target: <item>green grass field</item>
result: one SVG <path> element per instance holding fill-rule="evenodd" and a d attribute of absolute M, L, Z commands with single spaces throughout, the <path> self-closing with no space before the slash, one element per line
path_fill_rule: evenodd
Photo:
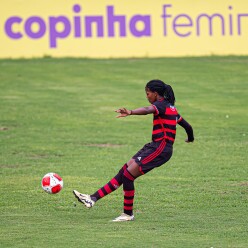
<path fill-rule="evenodd" d="M 69 59 L 0 60 L 0 217 L 0 247 L 174 247 L 247 247 L 248 243 L 248 187 L 247 158 L 248 116 L 247 111 L 248 57 L 203 57 L 199 58 L 124 59 L 107 60 Z M 111 220 L 122 212 L 123 195 L 121 189 L 99 201 L 92 210 L 87 210 L 78 203 L 74 206 L 75 200 L 72 194 L 73 188 L 85 193 L 93 193 L 115 175 L 122 165 L 151 138 L 152 116 L 133 116 L 117 120 L 114 110 L 120 107 L 134 108 L 148 105 L 145 94 L 144 87 L 147 81 L 154 78 L 159 78 L 172 85 L 177 99 L 176 106 L 183 117 L 192 124 L 195 134 L 195 142 L 189 145 L 184 142 L 186 136 L 183 129 L 179 126 L 172 159 L 165 165 L 136 180 L 135 215 L 136 221 L 127 223 L 112 223 Z M 49 195 L 41 189 L 41 178 L 48 172 L 56 172 L 64 178 L 64 188 L 58 195 Z"/>

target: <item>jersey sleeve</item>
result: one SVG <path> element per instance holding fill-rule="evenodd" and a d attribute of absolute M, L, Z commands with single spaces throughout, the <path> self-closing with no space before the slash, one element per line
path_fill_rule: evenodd
<path fill-rule="evenodd" d="M 157 101 L 153 103 L 152 106 L 154 107 L 155 111 L 155 115 L 157 115 L 162 114 L 165 110 L 161 102 Z"/>
<path fill-rule="evenodd" d="M 177 123 L 180 123 L 183 119 L 179 113 L 177 116 Z"/>
<path fill-rule="evenodd" d="M 179 119 L 177 121 L 178 124 L 185 129 L 186 133 L 187 133 L 188 139 L 189 142 L 193 142 L 194 140 L 194 134 L 192 126 L 184 119 L 178 114 Z"/>

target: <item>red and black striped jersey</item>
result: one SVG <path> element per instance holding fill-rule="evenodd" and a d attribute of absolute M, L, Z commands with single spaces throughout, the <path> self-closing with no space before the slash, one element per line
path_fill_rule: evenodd
<path fill-rule="evenodd" d="M 151 105 L 154 107 L 155 111 L 153 119 L 153 125 L 152 140 L 155 141 L 159 141 L 163 139 L 165 139 L 167 143 L 173 144 L 176 136 L 176 126 L 179 121 L 181 121 L 182 117 L 179 114 L 175 106 L 171 105 L 167 100 L 163 99 L 155 102 Z"/>

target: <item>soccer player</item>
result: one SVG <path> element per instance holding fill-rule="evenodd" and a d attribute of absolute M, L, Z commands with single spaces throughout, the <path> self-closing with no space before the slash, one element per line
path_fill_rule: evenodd
<path fill-rule="evenodd" d="M 148 143 L 133 156 L 108 183 L 91 195 L 83 194 L 75 190 L 73 192 L 78 201 L 84 204 L 86 208 L 91 208 L 99 200 L 114 191 L 122 185 L 123 185 L 124 201 L 123 213 L 112 221 L 116 222 L 123 221 L 130 221 L 134 220 L 133 205 L 135 192 L 134 183 L 135 179 L 164 164 L 171 158 L 173 151 L 173 145 L 176 135 L 176 125 L 178 124 L 184 128 L 187 134 L 187 138 L 185 141 L 188 143 L 194 141 L 193 129 L 189 123 L 180 116 L 175 106 L 175 98 L 173 90 L 171 86 L 166 84 L 160 80 L 156 79 L 148 82 L 145 88 L 147 100 L 152 104 L 147 107 L 143 107 L 131 110 L 125 108 L 121 108 L 115 111 L 118 113 L 117 118 L 125 117 L 133 115 L 142 115 L 153 114 L 153 122 L 152 141 Z"/>

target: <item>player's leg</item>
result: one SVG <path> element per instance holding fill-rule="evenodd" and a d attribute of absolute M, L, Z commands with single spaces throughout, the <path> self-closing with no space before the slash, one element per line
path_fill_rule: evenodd
<path fill-rule="evenodd" d="M 122 185 L 123 179 L 123 174 L 127 167 L 128 167 L 135 163 L 135 159 L 133 158 L 131 158 L 119 171 L 116 176 L 115 176 L 106 184 L 95 192 L 94 194 L 90 195 L 91 199 L 95 201 L 95 202 L 102 198 L 111 193 L 117 189 Z M 136 157 L 145 149 L 143 148 L 134 155 L 134 157 Z M 134 177 L 138 177 L 139 175 L 134 172 L 135 173 Z"/>
<path fill-rule="evenodd" d="M 124 165 L 114 177 L 106 184 L 102 187 L 97 190 L 94 194 L 90 195 L 91 197 L 95 202 L 100 199 L 111 193 L 117 189 L 122 185 L 123 181 L 123 174 L 128 165 L 126 164 L 124 164 Z"/>
<path fill-rule="evenodd" d="M 128 161 L 120 170 L 114 178 L 113 178 L 106 184 L 101 188 L 97 190 L 94 194 L 91 195 L 83 194 L 75 190 L 73 190 L 73 192 L 76 198 L 88 208 L 90 208 L 94 206 L 95 202 L 112 192 L 116 190 L 118 187 L 122 185 L 123 181 L 123 174 L 127 167 L 131 166 L 134 162 L 135 164 L 135 157 L 139 156 L 139 154 L 143 151 L 146 146 L 146 144 L 139 152 L 135 154 L 133 158 Z"/>
<path fill-rule="evenodd" d="M 73 192 L 76 198 L 81 202 L 88 208 L 90 208 L 94 206 L 95 202 L 119 188 L 122 184 L 124 170 L 127 168 L 127 164 L 124 164 L 124 165 L 114 177 L 106 184 L 102 187 L 98 189 L 95 193 L 91 195 L 83 194 L 75 190 Z"/>
<path fill-rule="evenodd" d="M 113 221 L 117 222 L 122 221 L 129 221 L 134 220 L 133 210 L 134 196 L 135 192 L 134 181 L 137 177 L 141 176 L 142 174 L 139 169 L 139 165 L 133 160 L 129 165 L 128 168 L 124 171 L 123 176 L 123 185 L 124 199 L 124 203 L 123 207 L 124 213 L 120 216 L 113 220 Z"/>
<path fill-rule="evenodd" d="M 132 160 L 128 165 L 128 168 L 124 171 L 123 178 L 124 203 L 124 213 L 112 221 L 129 221 L 134 219 L 133 212 L 134 192 L 135 194 L 134 181 L 135 179 L 140 176 L 147 173 L 155 168 L 160 166 L 165 163 L 169 160 L 172 154 L 172 149 L 165 149 L 165 142 L 163 141 L 160 143 L 151 143 L 146 145 L 136 154 Z"/>
<path fill-rule="evenodd" d="M 139 165 L 135 162 L 134 162 L 124 171 L 123 178 L 123 183 L 124 201 L 124 205 L 123 210 L 124 208 L 124 213 L 131 216 L 133 215 L 133 205 L 135 192 L 134 181 L 136 178 L 142 175 L 140 171 L 139 170 Z"/>

